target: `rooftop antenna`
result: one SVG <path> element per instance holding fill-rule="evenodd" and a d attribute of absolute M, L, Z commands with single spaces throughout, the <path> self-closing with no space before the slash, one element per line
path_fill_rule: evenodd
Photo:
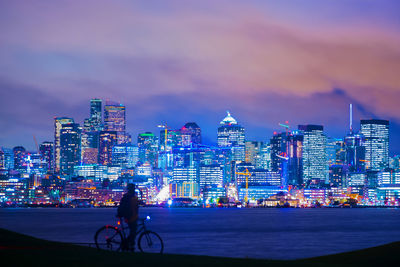
<path fill-rule="evenodd" d="M 350 104 L 350 126 L 349 124 L 350 128 L 350 134 L 354 133 L 353 132 L 353 115 L 352 104 Z"/>

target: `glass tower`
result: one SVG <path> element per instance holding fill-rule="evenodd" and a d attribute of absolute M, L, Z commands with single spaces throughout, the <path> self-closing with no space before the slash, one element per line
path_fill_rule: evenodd
<path fill-rule="evenodd" d="M 379 120 L 373 119 L 371 120 L 361 120 L 361 128 L 360 133 L 364 136 L 365 140 L 364 147 L 365 145 L 365 155 L 366 169 L 370 170 L 375 171 L 383 170 L 389 166 L 389 121 L 385 120 Z"/>
<path fill-rule="evenodd" d="M 312 182 L 317 183 L 329 183 L 329 172 L 327 156 L 326 145 L 327 141 L 326 137 L 323 132 L 323 126 L 319 125 L 299 125 L 298 127 L 300 131 L 302 131 L 304 136 L 303 139 L 303 181 L 306 185 Z"/>

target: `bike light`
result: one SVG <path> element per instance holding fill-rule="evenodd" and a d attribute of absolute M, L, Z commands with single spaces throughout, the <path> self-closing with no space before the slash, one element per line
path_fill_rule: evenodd
<path fill-rule="evenodd" d="M 150 216 L 146 216 L 146 219 L 149 220 L 150 220 Z"/>

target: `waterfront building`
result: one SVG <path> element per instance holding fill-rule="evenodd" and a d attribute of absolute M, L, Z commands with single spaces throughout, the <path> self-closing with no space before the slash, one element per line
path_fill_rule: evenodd
<path fill-rule="evenodd" d="M 100 165 L 111 165 L 112 163 L 112 151 L 113 147 L 118 144 L 117 143 L 118 133 L 115 131 L 101 131 L 99 135 L 99 151 L 98 155 L 99 157 L 98 161 Z"/>
<path fill-rule="evenodd" d="M 79 165 L 81 160 L 81 152 L 80 148 L 81 140 L 81 129 L 78 123 L 70 123 L 68 124 L 62 124 L 59 132 L 60 136 L 59 138 L 60 142 L 60 173 L 63 175 L 69 176 L 73 174 L 73 170 L 74 166 Z"/>
<path fill-rule="evenodd" d="M 220 165 L 216 164 L 214 165 L 204 165 L 200 166 L 199 171 L 199 178 L 200 188 L 202 189 L 206 188 L 219 187 L 223 187 L 224 183 L 223 176 L 223 169 Z"/>
<path fill-rule="evenodd" d="M 378 186 L 394 184 L 396 184 L 400 185 L 400 172 L 390 171 L 382 171 L 377 174 L 378 184 Z"/>
<path fill-rule="evenodd" d="M 55 143 L 46 141 L 46 142 L 41 143 L 39 147 L 39 153 L 41 157 L 42 162 L 45 164 L 45 170 L 50 173 L 53 172 L 54 168 L 54 144 Z"/>
<path fill-rule="evenodd" d="M 2 203 L 10 205 L 20 204 L 24 204 L 28 202 L 28 179 L 23 179 L 12 178 L 4 180 L 0 179 L 0 203 Z"/>
<path fill-rule="evenodd" d="M 323 126 L 319 125 L 299 125 L 298 127 L 300 131 L 302 131 L 304 136 L 303 143 L 303 180 L 305 184 L 316 183 L 316 184 L 323 183 L 329 183 L 329 168 L 327 160 L 326 149 L 326 137 L 323 131 Z"/>
<path fill-rule="evenodd" d="M 349 187 L 360 187 L 362 188 L 366 183 L 366 177 L 365 173 L 363 173 L 351 172 L 347 174 L 346 182 L 346 186 Z"/>
<path fill-rule="evenodd" d="M 202 191 L 203 196 L 203 200 L 205 200 L 205 202 L 212 203 L 217 203 L 220 198 L 225 198 L 227 195 L 226 188 L 224 187 L 211 187 L 207 188 L 204 188 Z"/>
<path fill-rule="evenodd" d="M 245 131 L 244 127 L 240 126 L 237 122 L 231 115 L 228 110 L 226 117 L 220 122 L 220 126 L 218 129 L 218 147 L 230 147 L 232 150 L 232 159 L 235 161 L 245 161 Z"/>
<path fill-rule="evenodd" d="M 360 133 L 364 136 L 365 140 L 364 147 L 365 145 L 365 158 L 366 168 L 373 171 L 378 170 L 383 170 L 389 166 L 389 121 L 383 120 L 372 119 L 370 120 L 361 120 L 361 128 Z"/>
<path fill-rule="evenodd" d="M 71 118 L 65 117 L 55 117 L 54 120 L 54 130 L 55 128 L 54 137 L 54 150 L 55 156 L 54 154 L 55 168 L 55 172 L 59 174 L 60 169 L 61 155 L 60 133 L 62 126 L 62 125 L 75 123 L 73 122 L 75 121 Z"/>
<path fill-rule="evenodd" d="M 287 190 L 276 186 L 251 186 L 247 188 L 247 191 L 245 187 L 240 187 L 238 192 L 239 200 L 242 201 L 245 199 L 247 193 L 248 200 L 252 200 L 256 201 L 257 200 L 266 199 L 278 193 L 283 192 L 287 192 Z"/>

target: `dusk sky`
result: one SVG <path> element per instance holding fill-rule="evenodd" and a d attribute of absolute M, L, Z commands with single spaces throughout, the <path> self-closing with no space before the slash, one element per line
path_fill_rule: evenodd
<path fill-rule="evenodd" d="M 0 1 L 0 146 L 11 147 L 21 145 L 34 150 L 33 134 L 39 141 L 54 141 L 54 116 L 71 116 L 79 123 L 89 116 L 89 102 L 92 97 L 119 101 L 127 106 L 127 128 L 136 143 L 137 133 L 148 131 L 158 132 L 157 124 L 166 123 L 173 128 L 179 128 L 188 121 L 195 121 L 202 128 L 205 141 L 209 143 L 215 142 L 217 128 L 228 110 L 246 130 L 246 139 L 268 141 L 274 131 L 281 130 L 277 123 L 287 121 L 295 128 L 300 124 L 323 124 L 328 136 L 341 138 L 348 132 L 348 105 L 353 102 L 355 127 L 359 129 L 359 118 L 390 119 L 390 143 L 391 155 L 400 153 L 400 1 L 371 0 L 223 1 Z"/>

